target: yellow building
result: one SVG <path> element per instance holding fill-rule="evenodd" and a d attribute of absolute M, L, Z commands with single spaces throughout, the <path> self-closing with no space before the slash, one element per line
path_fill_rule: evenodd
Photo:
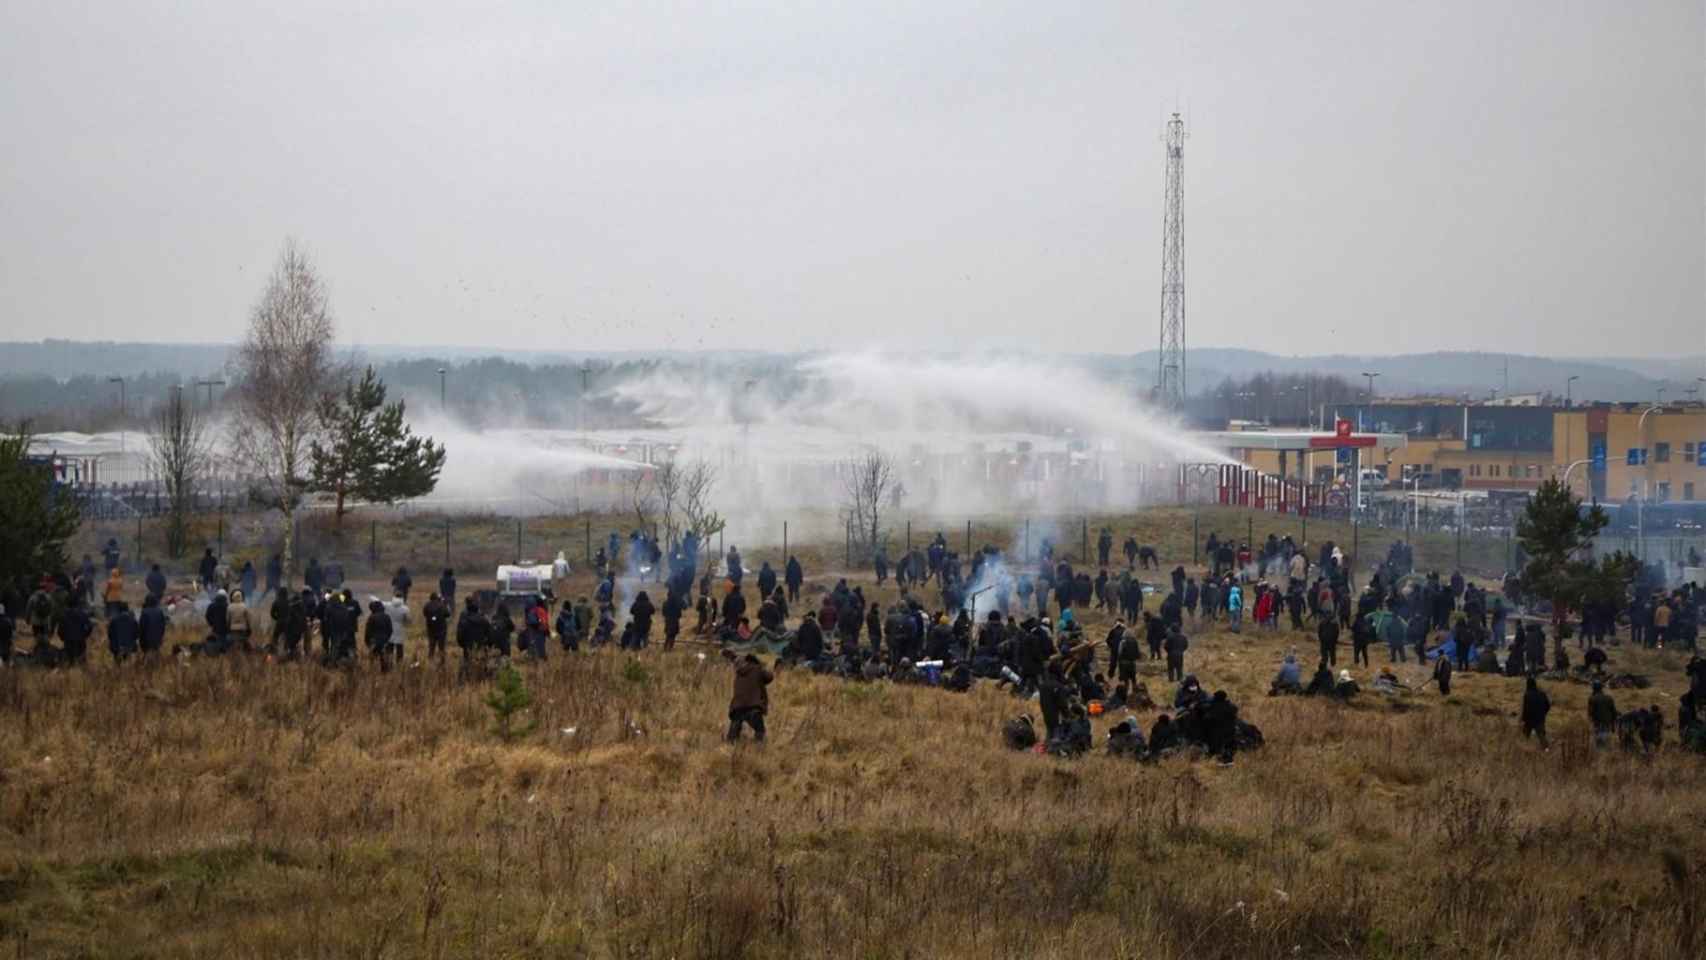
<path fill-rule="evenodd" d="M 1646 496 L 1653 502 L 1706 500 L 1706 405 L 1695 402 L 1664 404 L 1603 404 L 1554 413 L 1553 448 L 1553 474 L 1562 478 L 1568 471 L 1570 487 L 1578 496 L 1618 501 L 1633 496 Z M 1628 461 L 1630 450 L 1645 451 L 1645 464 L 1631 466 Z M 1604 467 L 1599 469 L 1601 450 Z"/>

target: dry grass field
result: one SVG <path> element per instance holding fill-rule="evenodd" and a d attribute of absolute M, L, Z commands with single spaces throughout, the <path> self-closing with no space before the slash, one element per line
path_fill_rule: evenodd
<path fill-rule="evenodd" d="M 0 956 L 37 957 L 1318 957 L 1695 958 L 1705 953 L 1706 763 L 1672 748 L 1650 757 L 1589 749 L 1583 686 L 1553 683 L 1552 750 L 1522 741 L 1515 717 L 1521 681 L 1461 673 L 1449 698 L 1430 691 L 1391 700 L 1367 693 L 1348 705 L 1262 695 L 1286 645 L 1314 664 L 1308 636 L 1196 632 L 1187 668 L 1231 694 L 1268 742 L 1228 768 L 1180 757 L 1145 767 L 1097 755 L 1070 762 L 1002 749 L 999 724 L 1029 706 L 986 684 L 963 696 L 917 687 L 854 684 L 783 670 L 771 689 L 770 741 L 762 747 L 721 743 L 731 670 L 707 647 L 562 656 L 525 668 L 539 730 L 515 745 L 500 743 L 482 701 L 490 682 L 460 682 L 455 660 L 382 674 L 365 663 L 350 672 L 242 658 L 112 668 L 99 644 L 89 670 L 0 672 Z M 1614 650 L 1614 667 L 1652 674 L 1654 689 L 1618 695 L 1620 708 L 1659 703 L 1673 744 L 1675 696 L 1684 689 L 1679 654 Z M 1190 515 L 1160 510 L 1114 524 L 1150 532 L 1168 568 L 1188 551 Z M 805 550 L 809 571 L 828 572 L 841 549 L 838 542 Z M 1145 678 L 1157 700 L 1172 693 L 1157 667 Z M 1011 527 L 973 529 L 974 542 L 1010 534 Z M 1106 621 L 1086 616 L 1098 640 Z"/>

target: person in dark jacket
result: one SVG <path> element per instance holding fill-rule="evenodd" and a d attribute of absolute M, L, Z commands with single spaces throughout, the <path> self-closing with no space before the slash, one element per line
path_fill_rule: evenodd
<path fill-rule="evenodd" d="M 107 629 L 108 647 L 116 663 L 121 663 L 136 652 L 138 645 L 139 625 L 127 602 L 119 600 L 115 614 L 108 620 Z"/>
<path fill-rule="evenodd" d="M 1596 748 L 1602 749 L 1610 746 L 1612 736 L 1615 731 L 1618 715 L 1616 704 L 1612 697 L 1604 692 L 1603 684 L 1597 681 L 1592 684 L 1592 692 L 1588 698 L 1587 709 L 1593 735 L 1593 741 Z"/>
<path fill-rule="evenodd" d="M 443 659 L 446 653 L 450 613 L 450 608 L 442 597 L 436 592 L 429 595 L 429 599 L 423 609 L 425 628 L 429 644 L 428 657 Z"/>
<path fill-rule="evenodd" d="M 0 666 L 10 665 L 13 648 L 13 642 L 16 628 L 14 619 L 4 605 L 0 603 Z"/>
<path fill-rule="evenodd" d="M 1549 698 L 1539 687 L 1535 676 L 1531 675 L 1526 678 L 1526 685 L 1521 708 L 1521 721 L 1524 738 L 1532 736 L 1537 738 L 1543 750 L 1550 749 L 1546 729 L 1546 719 L 1551 706 Z"/>
<path fill-rule="evenodd" d="M 324 575 L 316 557 L 311 557 L 304 573 L 304 586 L 318 596 L 323 595 L 324 581 Z"/>
<path fill-rule="evenodd" d="M 394 595 L 406 602 L 408 598 L 408 594 L 412 586 L 412 578 L 405 567 L 399 567 L 391 582 Z"/>
<path fill-rule="evenodd" d="M 491 625 L 479 608 L 476 596 L 469 596 L 458 620 L 457 629 L 457 642 L 463 653 L 464 662 L 469 661 L 474 654 L 489 644 Z"/>
<path fill-rule="evenodd" d="M 1182 632 L 1175 627 L 1169 627 L 1164 642 L 1164 647 L 1167 658 L 1168 681 L 1177 681 L 1185 678 L 1184 669 L 1184 656 L 1189 644 L 1187 639 Z"/>
<path fill-rule="evenodd" d="M 797 660 L 810 663 L 821 659 L 824 653 L 824 634 L 818 622 L 816 611 L 807 610 L 803 616 L 802 622 L 796 631 L 792 644 L 791 655 Z"/>
<path fill-rule="evenodd" d="M 213 586 L 218 564 L 211 548 L 206 548 L 203 556 L 200 560 L 198 566 L 199 581 L 202 588 L 207 589 Z"/>
<path fill-rule="evenodd" d="M 209 630 L 209 638 L 204 649 L 207 653 L 220 654 L 226 653 L 230 642 L 229 607 L 227 595 L 219 590 L 203 615 Z"/>
<path fill-rule="evenodd" d="M 785 568 L 784 579 L 787 590 L 787 598 L 790 603 L 797 602 L 799 598 L 801 588 L 803 584 L 803 569 L 796 557 L 790 556 Z"/>
<path fill-rule="evenodd" d="M 516 627 L 507 603 L 500 601 L 491 620 L 490 639 L 491 645 L 502 657 L 509 657 L 511 653 L 511 638 L 515 633 Z"/>
<path fill-rule="evenodd" d="M 761 742 L 765 740 L 765 718 L 768 708 L 767 687 L 774 679 L 770 671 L 766 670 L 757 656 L 750 654 L 738 659 L 732 651 L 725 650 L 722 655 L 734 662 L 733 692 L 728 713 L 729 721 L 727 739 L 732 742 L 740 740 L 743 726 L 751 727 L 756 741 Z"/>
<path fill-rule="evenodd" d="M 633 628 L 633 645 L 635 649 L 643 648 L 647 644 L 656 610 L 646 591 L 641 590 L 637 595 L 629 610 Z"/>
<path fill-rule="evenodd" d="M 759 598 L 767 598 L 775 591 L 777 580 L 777 575 L 767 560 L 762 562 L 759 570 L 756 575 Z"/>
<path fill-rule="evenodd" d="M 138 640 L 141 653 L 146 657 L 156 654 L 162 648 L 167 626 L 167 619 L 164 611 L 160 606 L 160 597 L 151 594 L 144 599 L 143 606 L 138 623 Z"/>
<path fill-rule="evenodd" d="M 80 664 L 86 660 L 88 641 L 94 630 L 93 621 L 79 595 L 73 595 L 69 604 L 61 616 L 59 630 L 65 661 L 72 664 Z"/>
<path fill-rule="evenodd" d="M 452 610 L 456 609 L 457 578 L 453 569 L 447 567 L 442 572 L 438 582 L 438 592 L 448 609 Z"/>
<path fill-rule="evenodd" d="M 1210 755 L 1217 756 L 1221 765 L 1230 765 L 1233 760 L 1236 738 L 1238 709 L 1229 699 L 1224 690 L 1217 690 L 1203 708 L 1202 721 L 1207 750 Z"/>
<path fill-rule="evenodd" d="M 685 593 L 681 591 L 670 590 L 661 608 L 664 624 L 664 651 L 672 650 L 680 631 L 681 621 L 686 609 Z"/>
<path fill-rule="evenodd" d="M 1442 695 L 1449 695 L 1453 670 L 1451 659 L 1442 653 L 1437 657 L 1433 677 L 1436 682 Z"/>
<path fill-rule="evenodd" d="M 382 670 L 388 671 L 390 667 L 393 627 L 391 620 L 383 604 L 377 600 L 369 602 L 367 619 L 364 628 L 364 638 L 370 655 L 379 660 Z"/>
<path fill-rule="evenodd" d="M 148 595 L 159 598 L 164 596 L 167 586 L 167 581 L 158 564 L 153 564 L 145 578 L 145 586 Z"/>
<path fill-rule="evenodd" d="M 283 572 L 282 559 L 279 554 L 273 554 L 266 563 L 265 570 L 265 589 L 267 593 L 275 593 L 279 590 L 282 583 Z"/>
<path fill-rule="evenodd" d="M 1329 667 L 1336 666 L 1336 655 L 1340 632 L 1339 624 L 1333 617 L 1324 617 L 1318 622 L 1317 631 L 1320 648 L 1321 660 Z"/>

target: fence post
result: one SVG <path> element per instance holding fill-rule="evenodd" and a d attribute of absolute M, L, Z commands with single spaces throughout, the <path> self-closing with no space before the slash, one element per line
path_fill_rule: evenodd
<path fill-rule="evenodd" d="M 370 566 L 377 572 L 379 565 L 379 561 L 377 545 L 377 519 L 370 520 Z"/>
<path fill-rule="evenodd" d="M 1024 523 L 1024 545 L 1022 557 L 1022 562 L 1030 562 L 1030 525 L 1029 518 L 1026 517 Z"/>
<path fill-rule="evenodd" d="M 1081 518 L 1082 528 L 1080 562 L 1087 566 L 1089 564 L 1088 535 L 1088 525 L 1087 516 Z"/>
<path fill-rule="evenodd" d="M 971 544 L 972 542 L 972 522 L 968 519 L 966 525 L 965 543 L 964 552 L 969 560 L 972 550 Z"/>
<path fill-rule="evenodd" d="M 1200 521 L 1200 502 L 1194 511 L 1193 516 L 1192 557 L 1193 566 L 1199 565 Z"/>
<path fill-rule="evenodd" d="M 1301 518 L 1302 527 L 1301 528 L 1301 541 L 1300 546 L 1307 545 L 1307 528 L 1308 514 L 1304 513 Z M 1252 542 L 1252 550 L 1254 550 L 1254 545 Z"/>
<path fill-rule="evenodd" d="M 143 519 L 140 510 L 137 515 L 137 526 L 135 550 L 135 562 L 138 570 L 146 569 L 146 559 L 143 552 Z"/>
<path fill-rule="evenodd" d="M 906 523 L 906 541 L 907 551 L 910 555 L 912 548 L 912 522 L 909 517 Z"/>
<path fill-rule="evenodd" d="M 451 545 L 451 521 L 447 515 L 445 522 L 444 539 L 444 566 L 448 569 L 451 565 L 450 559 Z"/>
<path fill-rule="evenodd" d="M 518 564 L 521 558 L 522 548 L 522 520 L 517 517 L 516 524 L 516 537 L 514 563 Z"/>
<path fill-rule="evenodd" d="M 785 564 L 788 555 L 789 529 L 788 521 L 785 520 L 783 526 L 783 550 L 782 552 Z"/>
<path fill-rule="evenodd" d="M 584 535 L 585 541 L 585 565 L 590 566 L 592 562 L 592 552 L 590 544 L 590 515 L 585 517 Z"/>
<path fill-rule="evenodd" d="M 851 568 L 851 547 L 852 525 L 851 521 L 848 521 L 845 528 L 846 540 L 846 545 L 844 559 L 844 567 Z"/>
<path fill-rule="evenodd" d="M 217 529 L 217 555 L 223 560 L 224 556 L 223 543 L 223 512 L 221 511 L 218 516 Z"/>

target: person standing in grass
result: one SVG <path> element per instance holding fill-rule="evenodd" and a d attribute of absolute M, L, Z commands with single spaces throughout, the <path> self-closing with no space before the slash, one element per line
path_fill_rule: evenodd
<path fill-rule="evenodd" d="M 729 726 L 726 737 L 731 742 L 740 741 L 743 727 L 751 727 L 756 742 L 763 742 L 766 734 L 765 719 L 768 709 L 767 687 L 774 679 L 756 655 L 750 653 L 738 659 L 733 651 L 725 650 L 722 655 L 734 663 L 733 693 L 729 709 Z"/>
<path fill-rule="evenodd" d="M 1618 718 L 1618 712 L 1613 698 L 1604 692 L 1603 684 L 1597 681 L 1592 684 L 1592 691 L 1587 704 L 1588 716 L 1592 727 L 1594 747 L 1602 749 L 1609 746 Z"/>
<path fill-rule="evenodd" d="M 1549 743 L 1546 730 L 1546 718 L 1551 706 L 1549 698 L 1539 687 L 1535 676 L 1531 675 L 1526 678 L 1526 687 L 1521 706 L 1521 720 L 1524 738 L 1532 736 L 1538 740 L 1543 750 L 1549 750 Z"/>

